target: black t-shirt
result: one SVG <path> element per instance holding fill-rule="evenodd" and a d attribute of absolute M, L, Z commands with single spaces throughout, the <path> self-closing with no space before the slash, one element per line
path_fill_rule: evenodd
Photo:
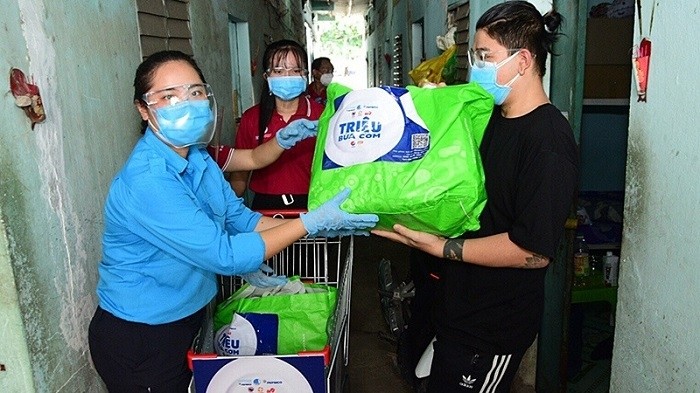
<path fill-rule="evenodd" d="M 465 238 L 481 237 L 507 232 L 511 241 L 523 248 L 554 259 L 573 200 L 578 174 L 578 152 L 569 123 L 553 105 L 547 103 L 519 118 L 503 118 L 499 106 L 495 108 L 480 147 L 485 174 L 488 200 L 480 217 L 480 230 L 463 234 Z M 439 334 L 478 350 L 500 354 L 524 351 L 532 342 L 540 327 L 544 298 L 544 278 L 546 269 L 493 268 L 461 262 L 443 260 L 440 293 L 435 315 Z"/>

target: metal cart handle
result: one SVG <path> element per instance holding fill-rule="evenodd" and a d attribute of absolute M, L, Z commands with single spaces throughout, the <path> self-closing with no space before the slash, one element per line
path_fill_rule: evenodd
<path fill-rule="evenodd" d="M 264 215 L 265 216 L 277 218 L 298 218 L 301 213 L 305 213 L 308 211 L 304 209 L 261 209 L 256 211 Z"/>

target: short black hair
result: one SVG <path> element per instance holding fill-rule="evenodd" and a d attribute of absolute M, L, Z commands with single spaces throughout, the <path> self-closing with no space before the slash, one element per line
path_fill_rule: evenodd
<path fill-rule="evenodd" d="M 311 70 L 319 70 L 322 65 L 323 61 L 327 61 L 332 64 L 329 58 L 327 57 L 319 57 L 315 59 L 314 59 L 312 63 L 311 64 Z"/>
<path fill-rule="evenodd" d="M 545 73 L 545 66 L 548 53 L 552 53 L 554 44 L 560 35 L 557 31 L 564 17 L 553 9 L 543 15 L 538 11 L 536 7 L 527 1 L 517 1 L 508 1 L 496 5 L 487 10 L 477 21 L 476 30 L 484 29 L 487 34 L 505 47 L 514 49 L 519 48 L 528 49 L 535 57 L 535 62 L 542 77 Z"/>
<path fill-rule="evenodd" d="M 158 68 L 165 63 L 172 61 L 182 61 L 186 62 L 192 66 L 198 74 L 204 84 L 206 81 L 200 68 L 192 57 L 180 51 L 171 50 L 167 50 L 154 53 L 147 57 L 138 67 L 136 71 L 133 85 L 134 87 L 134 101 L 138 101 L 143 102 L 142 96 L 151 89 L 153 76 Z"/>

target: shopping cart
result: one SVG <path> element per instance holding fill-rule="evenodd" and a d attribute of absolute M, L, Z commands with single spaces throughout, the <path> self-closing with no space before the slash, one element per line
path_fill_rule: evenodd
<path fill-rule="evenodd" d="M 198 381 L 197 363 L 218 360 L 225 366 L 225 360 L 241 361 L 259 365 L 261 359 L 274 361 L 278 359 L 291 364 L 299 369 L 311 370 L 308 374 L 312 377 L 322 375 L 324 380 L 322 384 L 311 382 L 309 393 L 342 393 L 347 386 L 347 374 L 349 339 L 349 322 L 351 295 L 351 282 L 354 240 L 352 236 L 334 238 L 302 238 L 265 262 L 279 274 L 290 276 L 299 276 L 303 282 L 328 285 L 337 287 L 337 302 L 335 312 L 329 324 L 329 343 L 322 351 L 306 352 L 295 355 L 270 355 L 235 357 L 217 356 L 213 348 L 214 338 L 212 318 L 214 306 L 209 307 L 208 316 L 199 336 L 195 341 L 189 355 L 190 365 L 194 370 L 194 377 L 190 389 L 190 393 L 217 393 L 220 389 L 205 381 Z M 219 276 L 220 289 L 216 300 L 217 304 L 231 296 L 243 284 L 238 276 Z M 300 211 L 261 211 L 264 215 L 289 218 L 298 216 Z M 203 386 L 207 386 L 203 392 L 195 389 Z M 283 388 L 276 392 L 284 392 Z"/>

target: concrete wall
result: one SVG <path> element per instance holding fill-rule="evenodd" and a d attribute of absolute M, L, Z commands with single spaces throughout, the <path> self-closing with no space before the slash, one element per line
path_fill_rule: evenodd
<path fill-rule="evenodd" d="M 13 0 L 3 2 L 0 35 L 0 69 L 5 70 L 0 99 L 0 247 L 0 352 L 0 392 L 98 392 L 104 389 L 90 362 L 87 341 L 87 328 L 96 305 L 97 264 L 101 256 L 102 208 L 111 179 L 123 164 L 139 136 L 139 118 L 132 104 L 134 70 L 141 60 L 135 0 L 83 1 Z M 260 57 L 267 41 L 289 37 L 305 41 L 300 0 L 279 1 L 288 11 L 278 23 L 278 14 L 268 1 L 200 0 L 189 3 L 194 53 L 218 98 L 229 101 L 232 84 L 228 35 L 229 14 L 250 22 L 251 48 L 260 47 Z M 13 66 L 32 76 L 41 91 L 48 119 L 32 128 L 9 92 L 8 74 Z M 258 69 L 254 79 L 259 86 L 262 70 Z M 226 129 L 231 128 L 232 118 L 228 115 Z"/>
<path fill-rule="evenodd" d="M 33 76 L 41 91 L 48 119 L 32 130 L 22 110 L 16 107 L 10 93 L 2 95 L 2 122 L 0 126 L 0 187 L 0 211 L 7 246 L 0 255 L 0 267 L 12 275 L 3 275 L 2 319 L 12 323 L 0 325 L 0 360 L 8 370 L 0 373 L 0 392 L 91 392 L 101 383 L 90 366 L 87 345 L 87 326 L 95 307 L 96 262 L 99 258 L 103 200 L 111 178 L 128 153 L 138 136 L 138 119 L 131 103 L 133 71 L 140 60 L 135 9 L 133 1 L 87 2 L 27 1 L 5 2 L 0 37 L 0 68 L 5 69 L 2 91 L 9 91 L 7 72 L 14 66 Z"/>
<path fill-rule="evenodd" d="M 630 115 L 626 183 L 625 218 L 620 268 L 620 283 L 611 382 L 611 392 L 700 392 L 700 301 L 696 293 L 700 285 L 700 269 L 697 244 L 700 233 L 697 223 L 700 218 L 700 181 L 697 172 L 700 155 L 699 115 L 697 109 L 699 75 L 689 70 L 696 69 L 700 59 L 698 51 L 690 47 L 693 37 L 700 37 L 700 2 L 692 1 L 669 4 L 650 0 L 641 0 L 641 34 L 651 37 L 653 45 L 647 103 L 636 102 L 636 90 L 632 89 Z M 634 42 L 640 41 L 640 26 L 636 24 Z"/>

